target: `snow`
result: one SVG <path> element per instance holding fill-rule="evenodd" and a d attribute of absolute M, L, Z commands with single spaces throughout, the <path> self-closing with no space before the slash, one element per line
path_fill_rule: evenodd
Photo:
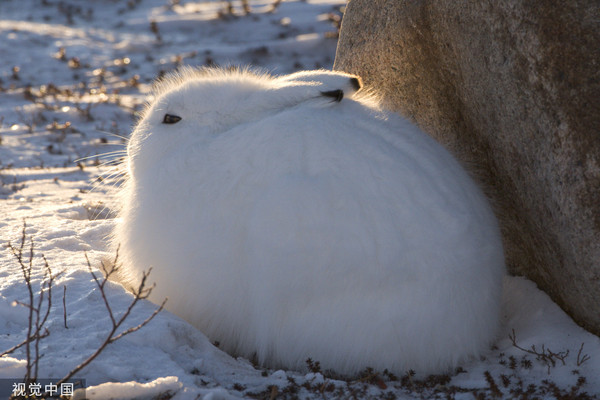
<path fill-rule="evenodd" d="M 170 377 L 159 378 L 151 382 L 145 384 L 136 382 L 112 383 L 101 384 L 89 389 L 85 394 L 88 398 L 112 400 L 123 399 L 145 399 L 159 396 L 168 393 L 173 394 L 179 391 L 183 385 L 178 381 L 177 377 L 169 376 Z M 78 398 L 79 394 L 74 398 Z"/>
<path fill-rule="evenodd" d="M 27 239 L 32 238 L 35 246 L 32 283 L 38 289 L 43 279 L 42 253 L 55 273 L 64 272 L 54 281 L 52 310 L 46 325 L 51 335 L 41 340 L 40 378 L 59 379 L 96 350 L 112 326 L 100 294 L 87 268 L 85 253 L 98 273 L 99 260 L 112 260 L 106 238 L 114 228 L 119 178 L 114 173 L 128 135 L 148 95 L 153 78 L 182 64 L 253 64 L 278 74 L 319 67 L 331 68 L 335 51 L 333 20 L 344 0 L 286 1 L 273 13 L 268 13 L 270 0 L 251 2 L 252 14 L 243 17 L 241 5 L 234 1 L 236 16 L 223 14 L 225 3 L 157 0 L 118 0 L 107 2 L 11 0 L 0 2 L 0 191 L 0 352 L 21 342 L 27 334 L 27 311 L 14 301 L 28 301 L 22 271 L 7 245 L 19 245 L 25 220 Z M 235 359 L 211 344 L 199 330 L 167 311 L 162 311 L 147 326 L 109 345 L 97 359 L 75 376 L 86 379 L 88 398 L 124 398 L 222 399 L 252 397 L 303 398 L 431 398 L 438 397 L 473 398 L 474 394 L 519 398 L 519 390 L 537 398 L 555 398 L 570 392 L 600 397 L 600 339 L 579 327 L 533 283 L 523 278 L 507 277 L 504 284 L 503 325 L 497 343 L 483 358 L 464 363 L 461 370 L 449 377 L 420 381 L 407 375 L 396 380 L 382 372 L 343 381 L 317 370 L 282 371 L 262 369 L 243 359 Z M 26 372 L 24 348 L 0 359 L 0 378 L 18 381 Z M 116 314 L 125 312 L 133 296 L 118 284 L 108 283 L 105 292 Z M 122 330 L 143 322 L 157 306 L 143 300 L 135 308 Z M 522 350 L 535 346 L 536 351 L 569 352 L 563 362 L 554 358 L 554 365 Z M 64 286 L 68 329 L 64 326 L 62 297 Z M 510 340 L 514 328 L 518 349 Z M 155 33 L 151 29 L 151 21 L 156 21 Z"/>

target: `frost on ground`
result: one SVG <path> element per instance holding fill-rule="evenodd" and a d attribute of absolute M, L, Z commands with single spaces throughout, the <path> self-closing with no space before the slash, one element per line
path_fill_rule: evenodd
<path fill-rule="evenodd" d="M 94 266 L 115 256 L 108 253 L 106 237 L 114 226 L 119 176 L 114 174 L 123 155 L 124 143 L 154 79 L 180 65 L 252 64 L 277 73 L 332 66 L 335 49 L 335 32 L 343 0 L 284 1 L 273 11 L 273 1 L 250 1 L 251 13 L 246 16 L 240 2 L 230 11 L 226 2 L 204 2 L 153 0 L 114 0 L 107 2 L 64 0 L 5 0 L 0 2 L 0 241 L 0 353 L 21 342 L 27 334 L 27 310 L 13 303 L 28 301 L 21 269 L 6 245 L 19 243 L 24 220 L 27 224 L 26 235 L 34 241 L 32 284 L 39 289 L 44 273 L 42 253 L 55 273 L 64 272 L 54 281 L 53 302 L 46 325 L 50 334 L 40 342 L 39 378 L 60 379 L 99 347 L 112 325 L 98 289 L 87 268 L 85 253 Z M 345 381 L 320 370 L 317 359 L 307 363 L 305 371 L 266 371 L 246 360 L 231 358 L 208 341 L 198 330 L 168 312 L 162 311 L 147 326 L 109 345 L 100 356 L 76 376 L 86 379 L 88 398 L 190 399 L 201 398 L 474 398 L 599 398 L 600 388 L 600 339 L 580 328 L 528 280 L 512 277 L 505 280 L 504 324 L 497 343 L 482 359 L 473 360 L 451 375 L 425 378 L 409 373 L 396 377 L 381 371 L 369 371 Z M 27 372 L 24 348 L 0 358 L 0 379 L 20 380 Z M 119 285 L 108 283 L 105 292 L 116 314 L 125 312 L 133 296 Z M 123 329 L 143 322 L 157 307 L 145 301 L 138 303 Z"/>

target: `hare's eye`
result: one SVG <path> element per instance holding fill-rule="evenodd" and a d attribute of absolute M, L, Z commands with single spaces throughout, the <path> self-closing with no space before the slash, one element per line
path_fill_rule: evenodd
<path fill-rule="evenodd" d="M 180 121 L 182 118 L 178 116 L 170 114 L 165 114 L 162 123 L 165 124 L 174 124 Z"/>

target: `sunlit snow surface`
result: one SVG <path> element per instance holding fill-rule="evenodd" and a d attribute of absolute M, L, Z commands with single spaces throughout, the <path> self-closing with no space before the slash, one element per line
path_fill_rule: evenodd
<path fill-rule="evenodd" d="M 47 325 L 51 335 L 41 341 L 40 377 L 59 379 L 96 349 L 110 329 L 110 320 L 86 264 L 85 253 L 95 266 L 101 259 L 110 260 L 106 238 L 113 228 L 117 206 L 115 195 L 119 182 L 114 165 L 119 159 L 127 136 L 155 77 L 180 65 L 240 65 L 253 64 L 277 74 L 332 65 L 335 51 L 333 20 L 345 1 L 286 1 L 273 13 L 268 13 L 270 1 L 251 2 L 252 13 L 245 17 L 237 4 L 236 16 L 226 15 L 225 3 L 181 1 L 177 6 L 165 0 L 64 1 L 2 0 L 0 4 L 0 237 L 0 353 L 23 340 L 27 331 L 26 309 L 12 302 L 28 300 L 22 273 L 6 244 L 19 245 L 24 221 L 35 246 L 34 287 L 40 287 L 44 254 L 54 272 L 64 271 L 54 286 L 53 306 Z M 385 375 L 361 377 L 345 382 L 307 371 L 264 371 L 246 360 L 236 360 L 209 343 L 202 333 L 168 312 L 162 312 L 145 328 L 111 345 L 79 375 L 92 387 L 86 394 L 92 398 L 164 398 L 166 392 L 178 399 L 257 397 L 345 398 L 350 397 L 439 397 L 473 398 L 473 393 L 500 394 L 504 397 L 519 396 L 518 389 L 543 398 L 555 398 L 558 390 L 566 394 L 581 377 L 587 378 L 576 393 L 600 394 L 600 340 L 577 326 L 534 284 L 522 278 L 507 278 L 505 283 L 504 326 L 495 348 L 483 359 L 464 364 L 462 370 L 441 383 L 422 385 L 406 378 L 392 381 Z M 17 379 L 25 374 L 25 352 L 20 350 L 0 359 L 0 378 Z M 509 336 L 514 328 L 519 347 L 570 353 L 563 361 L 550 366 L 513 346 Z M 109 284 L 106 291 L 115 312 L 126 310 L 132 296 L 117 284 Z M 124 328 L 139 324 L 156 309 L 152 303 L 140 302 Z M 65 285 L 68 329 L 64 327 L 62 297 Z"/>

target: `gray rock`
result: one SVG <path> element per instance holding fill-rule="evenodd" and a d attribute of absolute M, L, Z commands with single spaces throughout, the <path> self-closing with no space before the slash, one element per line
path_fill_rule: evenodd
<path fill-rule="evenodd" d="M 366 84 L 380 92 L 386 106 L 410 118 L 455 153 L 482 184 L 495 206 L 502 225 L 508 264 L 512 273 L 530 277 L 581 325 L 600 335 L 600 6 L 597 0 L 575 0 L 562 2 L 538 0 L 526 2 L 517 0 L 479 1 L 350 0 L 344 17 L 334 69 L 360 75 Z"/>

